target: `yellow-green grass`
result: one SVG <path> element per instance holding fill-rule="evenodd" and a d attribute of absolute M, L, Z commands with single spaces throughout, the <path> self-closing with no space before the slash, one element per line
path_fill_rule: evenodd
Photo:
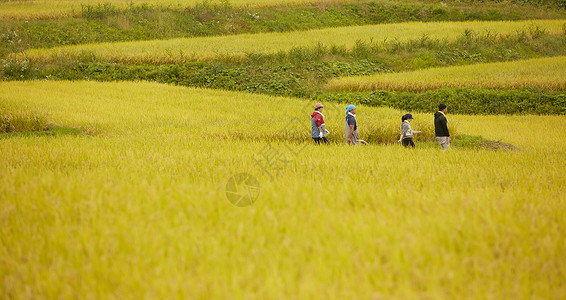
<path fill-rule="evenodd" d="M 227 4 L 233 7 L 249 7 L 253 8 L 260 7 L 283 6 L 316 5 L 324 6 L 331 4 L 365 2 L 368 0 L 255 0 L 164 0 L 160 1 L 148 0 L 9 0 L 0 2 L 0 20 L 5 19 L 31 19 L 54 18 L 80 16 L 84 5 L 95 6 L 109 4 L 115 7 L 123 9 L 133 4 L 136 5 L 155 5 L 164 7 L 183 8 L 189 8 L 199 5 L 218 5 L 222 6 Z M 474 4 L 473 6 L 466 3 L 455 2 L 441 4 L 446 8 L 460 8 L 465 11 L 485 11 L 512 10 L 525 9 L 525 6 L 511 3 L 482 3 L 481 8 Z M 527 7 L 530 11 L 531 16 L 536 16 L 536 18 L 547 19 L 553 15 L 560 15 L 559 11 L 550 11 L 544 8 L 533 7 Z M 404 4 L 435 4 L 422 0 L 403 0 Z M 397 4 L 400 2 L 393 0 L 374 0 L 374 2 L 389 4 Z"/>
<path fill-rule="evenodd" d="M 48 108 L 38 107 L 36 102 L 28 103 L 24 100 L 8 106 L 11 101 L 9 94 L 0 95 L 0 101 L 5 101 L 6 112 L 14 105 L 14 111 L 21 111 L 20 107 L 27 103 L 27 107 L 39 108 L 43 115 L 47 115 L 50 122 L 77 128 L 90 134 L 103 135 L 132 134 L 132 131 L 139 135 L 149 131 L 151 135 L 156 131 L 160 134 L 165 130 L 174 131 L 180 127 L 197 135 L 206 133 L 206 139 L 232 139 L 250 141 L 267 141 L 272 142 L 289 141 L 299 143 L 310 138 L 310 117 L 312 105 L 297 101 L 289 101 L 285 98 L 258 96 L 251 94 L 237 94 L 242 100 L 235 101 L 231 93 L 221 93 L 209 90 L 189 89 L 191 96 L 197 98 L 206 95 L 208 103 L 200 103 L 190 99 L 167 106 L 155 106 L 154 103 L 167 103 L 168 93 L 187 93 L 187 89 L 168 88 L 167 86 L 159 86 L 160 96 L 138 97 L 135 92 L 127 99 L 114 103 L 110 106 L 88 105 L 106 99 L 112 99 L 115 89 L 109 89 L 108 93 L 102 90 L 89 88 L 93 83 L 67 84 L 58 85 L 48 84 L 43 94 L 52 92 L 54 97 L 58 97 L 62 103 L 68 103 L 73 112 L 69 113 L 52 106 L 51 100 L 45 104 Z M 367 112 L 359 116 L 360 122 L 364 122 L 365 126 L 360 131 L 365 140 L 386 143 L 395 143 L 398 137 L 401 113 L 389 108 Z M 329 103 L 325 112 L 328 129 L 332 131 L 344 130 L 345 105 Z M 414 122 L 424 133 L 419 139 L 429 141 L 434 140 L 434 130 L 431 123 L 422 119 Z M 266 98 L 281 109 L 271 110 L 269 114 L 260 113 L 253 119 L 241 118 L 250 111 L 260 111 L 267 105 Z M 16 87 L 14 93 L 19 94 L 18 99 L 34 98 L 28 88 Z M 209 119 L 206 123 L 196 122 L 195 116 L 201 108 L 202 119 Z M 343 138 L 333 134 L 329 138 L 332 142 L 341 143 Z M 146 115 L 147 107 L 153 107 L 151 114 Z M 185 112 L 182 110 L 184 105 L 191 109 Z M 258 131 L 258 122 L 265 125 Z M 458 124 L 453 124 L 452 129 L 456 132 Z M 77 104 L 77 97 L 84 99 Z M 81 89 L 80 95 L 75 93 Z M 54 86 L 53 90 L 47 89 Z"/>
<path fill-rule="evenodd" d="M 29 108 L 20 106 L 16 108 L 12 107 L 5 107 L 4 103 L 0 102 L 0 134 L 9 132 L 18 131 L 35 131 L 42 130 L 46 124 L 46 117 L 41 114 L 42 113 L 35 112 Z"/>
<path fill-rule="evenodd" d="M 227 3 L 232 6 L 238 7 L 242 6 L 253 7 L 259 7 L 289 5 L 320 4 L 358 2 L 361 0 L 263 0 L 259 1 L 255 0 L 231 0 L 227 1 L 217 0 L 167 0 L 163 1 L 141 0 L 14 0 L 0 2 L 0 19 L 27 19 L 50 18 L 80 15 L 83 6 L 88 5 L 92 6 L 110 4 L 119 8 L 126 8 L 132 4 L 137 5 L 141 4 L 154 5 L 177 8 L 193 7 L 197 5 L 223 5 Z M 392 2 L 382 0 L 380 2 Z"/>
<path fill-rule="evenodd" d="M 421 147 L 410 151 L 397 145 L 353 147 L 336 144 L 324 148 L 309 144 L 295 156 L 286 149 L 299 146 L 299 141 L 232 139 L 229 134 L 251 129 L 255 135 L 279 131 L 295 117 L 301 117 L 306 131 L 310 128 L 302 100 L 169 86 L 152 83 L 44 82 L 0 82 L 0 101 L 12 109 L 27 106 L 47 113 L 51 121 L 79 128 L 97 128 L 92 136 L 22 137 L 0 139 L 0 298 L 163 299 L 209 298 L 256 299 L 320 298 L 433 299 L 563 299 L 566 295 L 564 265 L 566 261 L 564 194 L 566 155 L 565 116 L 517 116 L 495 117 L 447 115 L 462 133 L 485 136 L 520 146 L 520 151 L 489 151 L 454 148 L 444 153 L 437 148 Z M 226 182 L 233 174 L 245 172 L 257 177 L 262 191 L 252 207 L 242 208 L 231 205 L 225 195 Z M 358 106 L 359 127 L 399 121 L 402 112 L 389 109 Z M 269 145 L 288 160 L 283 167 L 266 170 L 279 173 L 272 180 L 256 163 Z M 336 135 L 343 134 L 342 113 L 326 103 L 329 129 Z M 432 122 L 431 114 L 415 114 L 415 121 Z M 219 139 L 220 131 L 229 135 Z"/>
<path fill-rule="evenodd" d="M 470 87 L 492 89 L 512 89 L 537 88 L 552 91 L 566 91 L 566 56 L 559 56 L 524 60 L 509 62 L 488 63 L 460 66 L 433 68 L 408 72 L 381 74 L 366 76 L 354 76 L 331 79 L 327 86 L 331 91 L 361 91 L 384 90 L 418 92 L 449 87 Z"/>
<path fill-rule="evenodd" d="M 250 53 L 275 53 L 299 47 L 313 47 L 318 44 L 344 46 L 351 49 L 358 41 L 380 43 L 387 41 L 395 41 L 404 42 L 421 38 L 426 35 L 430 39 L 455 39 L 463 34 L 467 30 L 471 30 L 477 33 L 506 34 L 513 34 L 521 30 L 528 31 L 535 26 L 551 34 L 561 34 L 566 20 L 534 20 L 530 21 L 459 22 L 440 22 L 426 23 L 418 22 L 360 26 L 321 29 L 304 31 L 277 33 L 247 34 L 227 36 L 188 38 L 165 40 L 107 43 L 68 46 L 45 49 L 33 49 L 11 56 L 20 59 L 28 59 L 32 61 L 49 62 L 60 60 L 100 60 L 132 64 L 150 63 L 154 64 L 169 63 L 176 63 L 188 60 L 216 58 L 226 56 L 243 56 Z"/>

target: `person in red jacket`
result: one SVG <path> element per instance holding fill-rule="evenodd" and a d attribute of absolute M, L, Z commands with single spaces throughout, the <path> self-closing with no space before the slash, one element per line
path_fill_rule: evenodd
<path fill-rule="evenodd" d="M 316 103 L 314 111 L 311 116 L 311 136 L 316 143 L 319 144 L 322 142 L 326 144 L 330 144 L 326 137 L 327 132 L 325 128 L 324 116 L 321 112 L 324 106 L 320 103 Z"/>

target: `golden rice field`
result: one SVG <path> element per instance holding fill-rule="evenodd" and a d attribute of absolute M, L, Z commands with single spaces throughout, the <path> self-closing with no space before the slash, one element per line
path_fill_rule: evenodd
<path fill-rule="evenodd" d="M 149 64 L 175 63 L 192 60 L 208 59 L 226 56 L 241 56 L 251 53 L 275 53 L 299 47 L 313 47 L 318 44 L 344 46 L 351 49 L 357 42 L 378 43 L 395 41 L 404 42 L 421 38 L 425 36 L 431 39 L 443 39 L 452 40 L 461 36 L 468 30 L 478 33 L 486 33 L 503 35 L 514 34 L 518 31 L 524 31 L 528 32 L 530 28 L 537 27 L 551 34 L 563 34 L 566 20 L 533 20 L 531 21 L 482 21 L 460 22 L 432 22 L 428 23 L 416 22 L 347 27 L 331 28 L 303 31 L 276 33 L 245 34 L 226 36 L 183 38 L 164 40 L 106 43 L 67 46 L 45 49 L 34 49 L 12 55 L 13 58 L 24 59 L 46 63 L 60 60 L 79 59 L 100 60 L 132 64 L 151 63 Z"/>
<path fill-rule="evenodd" d="M 357 2 L 359 0 L 263 0 L 259 1 L 255 0 L 230 0 L 226 1 L 218 0 L 163 0 L 159 1 L 151 0 L 9 0 L 7 1 L 0 1 L 0 19 L 34 19 L 64 17 L 80 15 L 82 10 L 83 6 L 88 5 L 92 6 L 110 4 L 119 8 L 125 8 L 131 5 L 141 5 L 141 4 L 178 7 L 192 7 L 198 5 L 225 5 L 226 3 L 233 6 L 261 7 L 279 5 L 296 5 L 326 3 Z M 379 2 L 392 2 L 388 0 L 382 0 Z"/>
<path fill-rule="evenodd" d="M 260 7 L 283 6 L 326 5 L 340 3 L 352 3 L 363 2 L 367 0 L 256 0 L 162 0 L 158 1 L 152 0 L 5 0 L 0 2 L 0 20 L 17 19 L 41 19 L 67 17 L 80 16 L 84 5 L 88 5 L 92 6 L 109 4 L 118 8 L 126 8 L 132 5 L 153 5 L 165 7 L 182 8 L 188 8 L 200 5 L 229 5 L 233 7 L 249 7 L 253 8 Z M 485 10 L 494 10 L 509 7 L 518 6 L 518 4 L 510 3 L 505 3 L 502 5 L 498 3 L 481 3 Z M 451 7 L 462 7 L 466 10 L 470 8 L 465 3 L 457 2 L 447 4 Z M 536 14 L 541 18 L 548 19 L 548 10 L 541 9 Z M 374 0 L 378 3 L 397 4 L 400 2 L 393 0 Z M 422 1 L 416 0 L 404 0 L 403 4 L 422 4 Z M 529 7 L 532 14 L 536 7 Z M 447 7 L 445 3 L 440 5 Z"/>
<path fill-rule="evenodd" d="M 493 151 L 455 147 L 444 153 L 417 138 L 417 148 L 410 151 L 395 144 L 352 147 L 342 145 L 344 107 L 326 103 L 325 111 L 333 145 L 316 147 L 308 140 L 310 104 L 298 99 L 180 87 L 143 82 L 118 83 L 33 81 L 0 83 L 0 101 L 5 109 L 32 111 L 54 123 L 79 128 L 88 134 L 52 136 L 1 136 L 0 145 L 0 299 L 43 299 L 66 298 L 93 299 L 290 299 L 566 299 L 566 212 L 565 208 L 566 116 L 473 116 L 447 114 L 459 134 L 478 135 L 516 145 L 516 151 Z M 359 106 L 357 113 L 362 139 L 389 126 L 400 126 L 401 110 Z M 227 201 L 227 181 L 238 172 L 257 177 L 259 195 L 251 207 L 238 207 Z M 433 120 L 431 114 L 415 114 L 414 129 L 426 128 Z"/>
<path fill-rule="evenodd" d="M 391 73 L 366 76 L 356 76 L 331 79 L 327 85 L 330 90 L 337 91 L 360 91 L 387 90 L 417 92 L 449 87 L 469 87 L 493 89 L 512 89 L 535 88 L 553 91 L 566 91 L 566 56 L 548 57 L 508 62 L 488 63 L 460 66 L 433 68 L 408 72 Z"/>

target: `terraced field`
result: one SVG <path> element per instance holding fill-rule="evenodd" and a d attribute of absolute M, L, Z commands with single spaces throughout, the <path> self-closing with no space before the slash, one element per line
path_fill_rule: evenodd
<path fill-rule="evenodd" d="M 395 146 L 348 147 L 340 144 L 342 111 L 327 111 L 333 146 L 320 147 L 297 140 L 266 139 L 271 132 L 284 134 L 296 116 L 308 120 L 308 115 L 295 110 L 305 105 L 300 100 L 140 83 L 52 82 L 0 83 L 2 103 L 13 108 L 27 107 L 57 123 L 82 129 L 91 134 L 36 137 L 16 136 L 0 140 L 1 257 L 2 295 L 6 297 L 108 297 L 112 298 L 175 297 L 185 298 L 216 297 L 365 297 L 410 298 L 428 295 L 437 298 L 457 296 L 470 299 L 484 296 L 528 298 L 531 294 L 546 298 L 560 298 L 564 293 L 561 269 L 566 248 L 563 237 L 564 217 L 562 188 L 566 181 L 560 166 L 565 165 L 565 139 L 554 138 L 566 130 L 564 117 L 484 117 L 448 116 L 462 134 L 483 135 L 515 145 L 521 150 L 497 151 L 460 147 L 446 154 L 433 147 L 421 147 L 411 151 Z M 257 178 L 259 193 L 252 207 L 242 208 L 231 205 L 225 189 L 230 176 L 244 172 Z M 376 124 L 397 123 L 401 111 L 358 106 L 362 139 L 377 131 Z M 426 128 L 433 115 L 416 114 L 415 128 Z M 278 160 L 263 159 L 275 153 Z"/>
<path fill-rule="evenodd" d="M 478 64 L 462 66 L 426 69 L 418 71 L 397 73 L 382 74 L 367 76 L 347 77 L 334 79 L 329 82 L 329 88 L 334 91 L 361 91 L 384 90 L 419 92 L 449 87 L 471 87 L 489 89 L 514 89 L 535 88 L 553 91 L 566 91 L 566 57 L 543 58 L 500 63 Z"/>
<path fill-rule="evenodd" d="M 0 52 L 0 299 L 503 299 L 566 299 L 566 214 L 565 205 L 566 125 L 564 33 L 566 20 L 501 21 L 523 10 L 535 11 L 543 19 L 566 14 L 559 6 L 545 6 L 549 1 L 501 3 L 410 2 L 378 1 L 390 12 L 405 12 L 403 19 L 425 19 L 431 13 L 499 20 L 487 22 L 411 22 L 293 31 L 186 38 L 86 44 L 68 34 L 74 21 L 105 40 L 127 40 L 139 34 L 125 22 L 121 32 L 110 23 L 124 19 L 80 16 L 87 3 L 90 8 L 126 9 L 131 1 L 0 1 L 0 40 L 5 43 Z M 182 16 L 210 23 L 209 9 L 185 14 L 188 7 L 245 8 L 267 6 L 282 9 L 293 7 L 323 10 L 372 8 L 375 3 L 355 6 L 364 1 L 255 1 L 207 2 L 167 0 L 159 3 Z M 435 141 L 433 117 L 439 102 L 448 99 L 447 120 L 453 141 L 450 150 L 443 152 Z M 312 107 L 321 100 L 330 145 L 316 145 L 310 136 Z M 345 106 L 354 103 L 360 136 L 368 145 L 345 145 Z M 412 112 L 416 147 L 409 150 L 398 144 L 402 115 Z M 169 17 L 150 1 L 133 1 L 148 4 L 135 13 Z M 223 22 L 245 32 L 245 24 L 227 18 Z M 53 47 L 53 36 L 76 46 Z M 375 23 L 384 21 L 374 11 Z"/>
<path fill-rule="evenodd" d="M 476 22 L 403 23 L 335 28 L 294 32 L 255 34 L 248 34 L 229 36 L 207 37 L 149 41 L 110 43 L 59 47 L 47 49 L 33 49 L 14 56 L 15 58 L 41 62 L 50 62 L 63 59 L 67 60 L 82 59 L 137 64 L 147 63 L 152 64 L 177 63 L 187 61 L 208 59 L 226 56 L 242 56 L 253 53 L 271 53 L 284 52 L 300 47 L 311 47 L 321 44 L 328 47 L 335 46 L 344 46 L 350 48 L 361 42 L 367 42 L 380 43 L 390 41 L 404 42 L 425 37 L 429 39 L 456 39 L 467 32 L 484 33 L 488 32 L 494 35 L 502 35 L 513 34 L 522 30 L 527 31 L 531 28 L 537 28 L 551 34 L 562 33 L 566 22 L 562 20 L 534 20 L 528 21 Z"/>
<path fill-rule="evenodd" d="M 96 6 L 112 5 L 121 8 L 131 5 L 141 5 L 139 4 L 153 5 L 157 4 L 165 7 L 169 6 L 186 7 L 192 7 L 198 5 L 221 5 L 246 6 L 256 7 L 278 5 L 299 5 L 309 3 L 321 3 L 344 2 L 343 0 L 280 0 L 276 1 L 272 0 L 264 1 L 242 0 L 233 0 L 229 1 L 213 0 L 206 1 L 194 0 L 169 0 L 156 2 L 149 0 L 134 0 L 130 1 L 116 0 L 81 0 L 77 1 L 69 0 L 52 0 L 48 1 L 34 0 L 13 0 L 0 2 L 0 19 L 52 18 L 55 17 L 79 15 L 85 6 L 97 7 Z"/>

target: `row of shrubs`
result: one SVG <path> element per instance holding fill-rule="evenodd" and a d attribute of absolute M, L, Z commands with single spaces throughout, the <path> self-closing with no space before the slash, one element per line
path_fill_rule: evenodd
<path fill-rule="evenodd" d="M 137 80 L 144 80 L 176 85 L 250 92 L 281 96 L 310 97 L 318 93 L 322 85 L 326 82 L 326 78 L 332 74 L 336 76 L 363 75 L 387 71 L 382 63 L 366 61 L 352 61 L 354 62 L 325 61 L 306 63 L 300 67 L 294 64 L 281 64 L 248 66 L 240 65 L 236 66 L 220 62 L 193 62 L 180 65 L 175 64 L 161 65 L 125 65 L 114 63 L 79 63 L 75 65 L 39 68 L 27 61 L 6 63 L 0 69 L 0 76 L 7 80 L 35 80 L 39 79 L 58 80 L 130 81 Z M 320 78 L 314 85 L 312 77 Z"/>
<path fill-rule="evenodd" d="M 549 92 L 538 90 L 495 90 L 472 88 L 446 88 L 420 93 L 377 91 L 361 93 L 329 93 L 316 96 L 319 102 L 330 102 L 362 104 L 372 106 L 386 106 L 408 111 L 423 112 L 431 112 L 437 110 L 438 104 L 443 103 L 449 107 L 451 113 L 484 115 L 497 114 L 566 114 L 566 92 Z"/>

